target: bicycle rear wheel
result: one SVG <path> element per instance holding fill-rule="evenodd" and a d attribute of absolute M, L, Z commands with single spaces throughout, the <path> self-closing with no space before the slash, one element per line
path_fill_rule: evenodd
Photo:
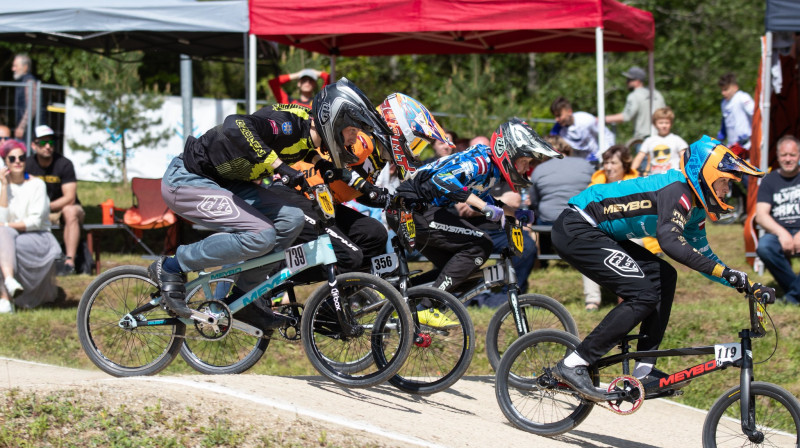
<path fill-rule="evenodd" d="M 82 348 L 93 363 L 108 374 L 119 377 L 156 374 L 168 366 L 177 355 L 185 332 L 185 324 L 172 318 L 158 305 L 133 317 L 138 321 L 158 322 L 168 319 L 176 323 L 172 325 L 141 325 L 127 329 L 120 326 L 121 319 L 133 310 L 150 302 L 157 293 L 158 287 L 149 279 L 146 268 L 137 266 L 120 266 L 102 273 L 91 283 L 82 296 L 77 313 L 77 329 Z"/>
<path fill-rule="evenodd" d="M 204 339 L 197 329 L 196 324 L 187 328 L 187 336 L 181 347 L 180 355 L 192 368 L 201 373 L 208 374 L 239 374 L 249 369 L 257 363 L 263 355 L 270 342 L 269 338 L 257 338 L 232 327 L 223 338 L 212 340 Z M 215 279 L 204 285 L 199 286 L 187 294 L 188 306 L 195 309 L 202 303 L 209 300 L 222 300 L 228 294 L 233 283 L 232 279 Z"/>
<path fill-rule="evenodd" d="M 515 341 L 506 351 L 497 369 L 495 387 L 497 400 L 504 415 L 517 428 L 542 436 L 555 436 L 568 431 L 579 425 L 589 414 L 594 407 L 593 403 L 584 400 L 567 385 L 557 380 L 551 373 L 557 363 L 576 348 L 580 341 L 576 336 L 559 330 L 538 330 L 526 334 Z"/>
<path fill-rule="evenodd" d="M 409 310 L 400 294 L 387 282 L 373 275 L 355 272 L 336 276 L 339 293 L 338 301 L 346 316 L 348 324 L 353 325 L 358 333 L 349 336 L 340 325 L 335 307 L 337 303 L 328 284 L 321 285 L 308 299 L 303 310 L 301 324 L 301 338 L 308 359 L 318 372 L 335 383 L 348 387 L 361 388 L 374 386 L 385 382 L 400 369 L 408 356 L 411 347 L 413 326 Z M 376 318 L 383 310 L 394 317 L 393 323 L 380 329 L 386 333 L 377 335 Z M 378 366 L 374 361 L 373 345 L 376 339 L 383 345 L 378 348 L 387 355 L 388 363 Z M 380 297 L 380 301 L 374 302 L 371 298 Z"/>
<path fill-rule="evenodd" d="M 542 329 L 550 329 L 563 330 L 578 337 L 577 324 L 566 308 L 558 301 L 550 297 L 539 294 L 526 294 L 519 296 L 518 300 L 520 311 L 526 318 L 529 332 Z M 486 341 L 486 351 L 491 367 L 496 370 L 504 351 L 519 337 L 510 305 L 505 303 L 497 309 L 490 322 L 487 330 Z"/>
<path fill-rule="evenodd" d="M 408 358 L 398 373 L 388 380 L 391 384 L 403 391 L 414 394 L 425 395 L 445 390 L 461 378 L 469 366 L 474 354 L 474 327 L 467 310 L 461 302 L 449 293 L 432 287 L 418 286 L 407 290 L 408 304 L 413 316 L 434 308 L 448 320 L 446 328 L 431 322 L 416 327 L 414 336 L 415 340 Z M 390 314 L 384 310 L 377 320 L 382 328 L 392 321 Z M 379 365 L 387 363 L 383 352 L 377 351 L 377 361 Z M 416 317 L 415 324 L 421 320 Z M 377 334 L 386 334 L 379 330 Z"/>
<path fill-rule="evenodd" d="M 764 440 L 758 443 L 750 441 L 742 431 L 740 405 L 742 396 L 739 386 L 733 387 L 720 396 L 712 406 L 706 418 L 703 429 L 703 448 L 755 446 L 786 447 L 800 447 L 800 406 L 794 396 L 784 389 L 774 384 L 761 382 L 751 382 L 750 391 L 755 408 L 755 417 L 756 429 L 764 434 Z"/>

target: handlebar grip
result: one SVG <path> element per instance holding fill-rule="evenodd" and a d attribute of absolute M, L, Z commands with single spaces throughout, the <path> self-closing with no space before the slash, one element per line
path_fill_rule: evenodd
<path fill-rule="evenodd" d="M 335 172 L 331 170 L 328 170 L 323 173 L 323 179 L 327 182 L 329 182 L 335 180 L 336 174 Z"/>

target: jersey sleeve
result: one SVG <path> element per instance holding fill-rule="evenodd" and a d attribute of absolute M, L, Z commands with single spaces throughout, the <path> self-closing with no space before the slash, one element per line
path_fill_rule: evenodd
<path fill-rule="evenodd" d="M 704 225 L 705 221 L 705 214 L 693 214 L 693 198 L 690 188 L 685 183 L 675 182 L 663 188 L 658 195 L 657 239 L 664 253 L 679 262 L 713 279 L 722 283 L 721 272 L 724 267 L 710 249 L 706 237 Z"/>
<path fill-rule="evenodd" d="M 255 155 L 259 162 L 267 165 L 269 170 L 272 171 L 271 165 L 280 157 L 269 145 L 276 136 L 267 121 L 254 115 L 230 115 L 224 120 L 222 130 L 225 136 L 233 143 L 241 148 L 249 148 Z"/>

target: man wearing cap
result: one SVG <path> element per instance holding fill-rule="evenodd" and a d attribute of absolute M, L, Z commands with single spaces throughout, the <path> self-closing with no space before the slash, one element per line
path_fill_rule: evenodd
<path fill-rule="evenodd" d="M 298 104 L 310 108 L 317 86 L 317 80 L 322 77 L 323 83 L 321 88 L 327 86 L 329 79 L 329 74 L 323 71 L 307 68 L 291 74 L 284 74 L 269 80 L 269 85 L 278 103 L 287 104 Z M 292 80 L 298 80 L 297 86 L 300 92 L 299 98 L 290 97 L 280 86 Z"/>
<path fill-rule="evenodd" d="M 46 125 L 40 125 L 35 128 L 35 138 L 32 142 L 32 147 L 36 153 L 35 157 L 28 158 L 26 162 L 26 169 L 29 174 L 44 180 L 50 200 L 50 223 L 57 224 L 63 219 L 62 226 L 66 257 L 62 274 L 75 274 L 75 258 L 80 236 L 80 227 L 86 215 L 77 197 L 77 180 L 73 164 L 70 160 L 55 152 L 56 138 L 52 129 Z"/>
<path fill-rule="evenodd" d="M 647 78 L 644 70 L 637 66 L 633 66 L 626 72 L 621 73 L 627 80 L 627 87 L 630 92 L 627 97 L 625 106 L 623 112 L 616 114 L 606 116 L 606 123 L 616 123 L 632 121 L 634 125 L 633 136 L 633 140 L 642 140 L 651 135 L 652 114 L 650 100 L 650 90 L 643 85 Z M 662 108 L 666 106 L 663 97 L 659 91 L 654 89 L 652 111 Z"/>

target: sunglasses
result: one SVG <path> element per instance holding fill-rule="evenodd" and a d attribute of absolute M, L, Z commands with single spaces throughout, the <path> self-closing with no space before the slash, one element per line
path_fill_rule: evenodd
<path fill-rule="evenodd" d="M 23 154 L 24 155 L 16 156 L 12 155 L 8 156 L 8 159 L 9 163 L 14 163 L 18 161 L 23 164 L 26 160 L 27 156 Z"/>
<path fill-rule="evenodd" d="M 52 145 L 50 146 L 55 146 L 55 140 L 53 139 L 50 139 L 46 140 L 36 140 L 35 142 L 38 146 L 42 146 L 42 147 L 48 144 Z"/>
<path fill-rule="evenodd" d="M 5 136 L 0 136 L 0 141 L 3 141 L 11 139 L 11 137 Z"/>

